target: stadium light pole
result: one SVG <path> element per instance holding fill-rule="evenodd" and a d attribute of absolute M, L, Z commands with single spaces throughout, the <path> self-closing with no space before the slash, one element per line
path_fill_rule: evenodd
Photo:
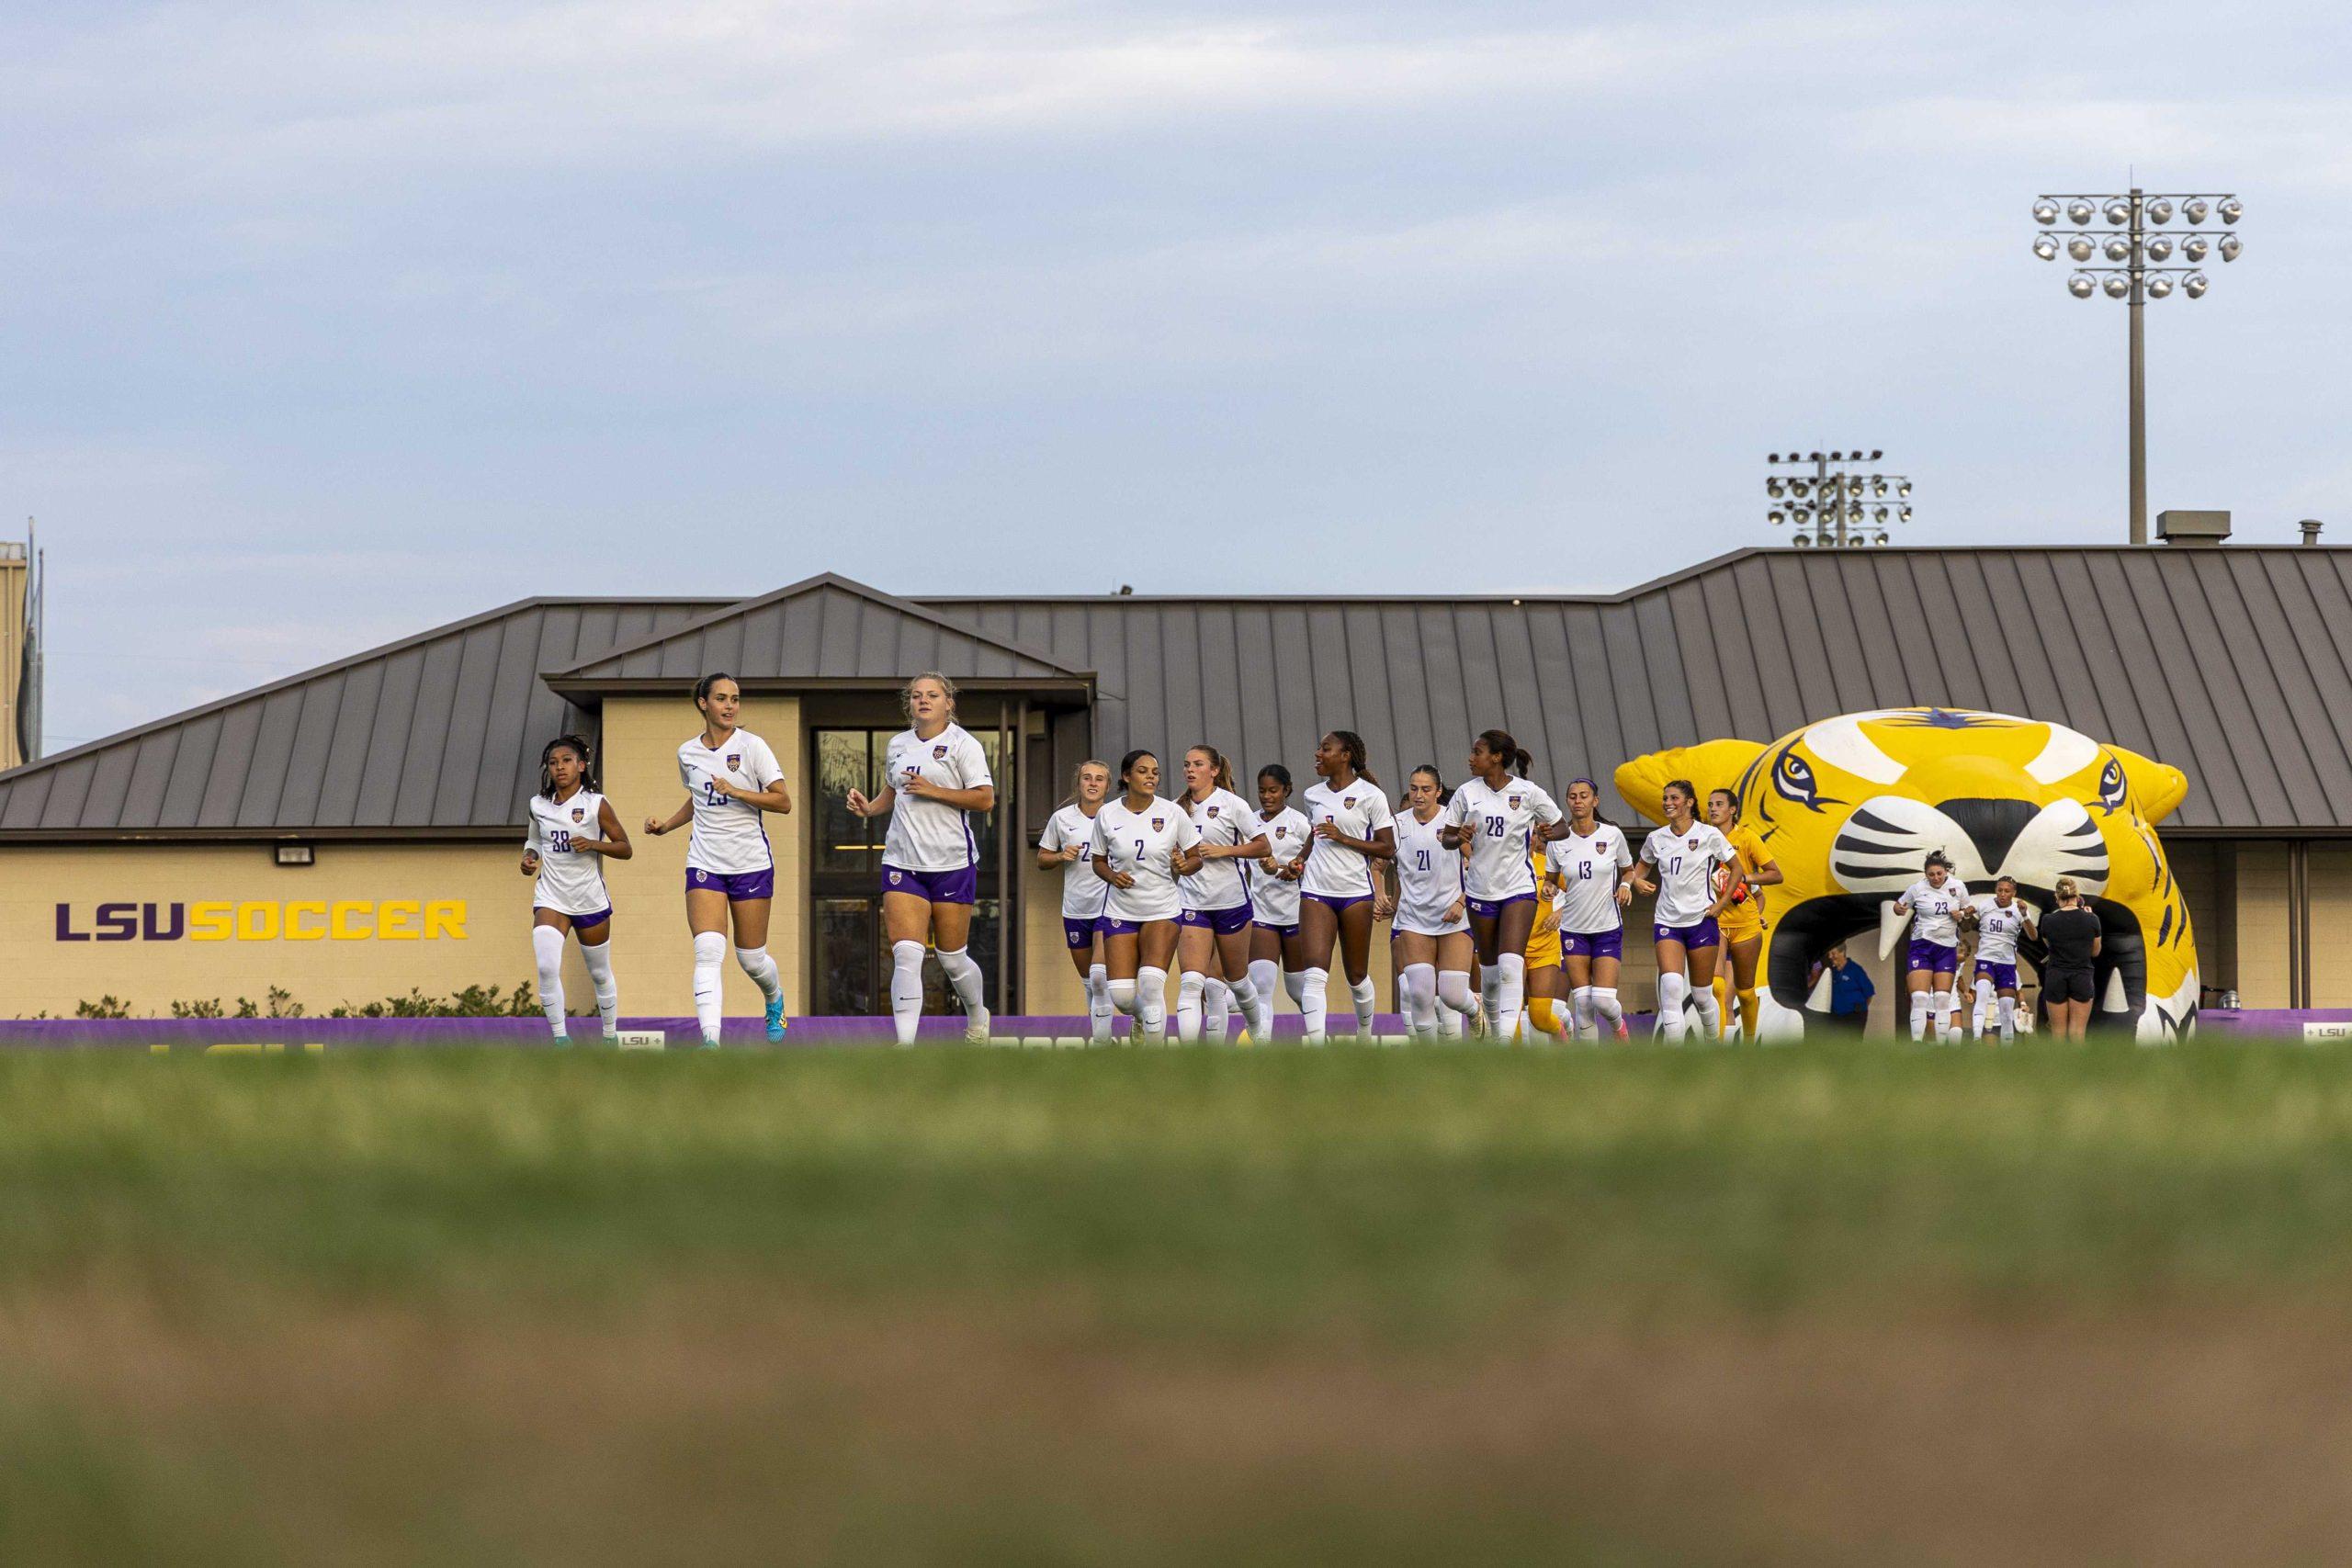
<path fill-rule="evenodd" d="M 1831 548 L 1889 545 L 1888 523 L 1907 525 L 1912 519 L 1910 479 L 1876 471 L 1883 451 L 1855 449 L 1768 454 L 1768 519 L 1773 525 L 1792 525 L 1794 546 Z"/>
<path fill-rule="evenodd" d="M 2216 250 L 2224 263 L 2234 261 L 2244 249 L 2237 233 L 2224 233 L 2217 245 L 2199 231 L 2210 216 L 2232 229 L 2243 215 L 2242 202 L 2231 193 L 2149 193 L 2135 186 L 2123 194 L 2044 193 L 2036 197 L 2032 212 L 2039 230 L 2031 247 L 2040 259 L 2054 262 L 2063 249 L 2077 268 L 2068 278 L 2068 291 L 2079 299 L 2100 294 L 2128 302 L 2129 531 L 2132 545 L 2147 544 L 2143 306 L 2147 299 L 2167 298 L 2177 288 L 2190 299 L 2202 298 L 2211 282 L 2199 265 Z M 2177 211 L 2191 231 L 2177 245 L 2165 230 Z M 2075 232 L 2062 243 L 2057 232 L 2062 221 Z M 2188 265 L 2167 265 L 2177 249 Z"/>

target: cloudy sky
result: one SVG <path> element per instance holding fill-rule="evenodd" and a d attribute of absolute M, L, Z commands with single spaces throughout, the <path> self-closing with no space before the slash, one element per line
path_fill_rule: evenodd
<path fill-rule="evenodd" d="M 1767 450 L 1870 444 L 1917 480 L 1916 544 L 2120 538 L 2123 524 L 2124 311 L 2065 296 L 2062 271 L 2030 256 L 2031 196 L 2046 189 L 2235 188 L 2247 201 L 2247 252 L 2204 299 L 2150 307 L 2154 506 L 2233 507 L 2241 539 L 2283 541 L 2311 514 L 2351 537 L 2351 100 L 2335 7 L 2051 5 L 1604 7 L 1459 0 L 1133 5 L 911 1 L 136 5 L 28 0 L 0 13 L 0 517 L 38 516 L 51 568 L 49 740 L 57 748 L 535 592 L 751 593 L 828 568 L 898 591 L 1611 591 L 1736 547 L 1771 542 L 1759 487 Z"/>

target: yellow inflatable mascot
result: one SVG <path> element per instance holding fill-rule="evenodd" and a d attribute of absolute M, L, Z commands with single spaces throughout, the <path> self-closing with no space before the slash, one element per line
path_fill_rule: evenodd
<path fill-rule="evenodd" d="M 2180 771 L 2056 724 L 1970 710 L 1928 707 L 1859 713 L 1824 719 L 1767 744 L 1728 739 L 1653 753 L 1624 763 L 1613 775 L 1621 796 L 1652 820 L 1661 820 L 1663 785 L 1677 777 L 1737 793 L 1744 820 L 1758 829 L 1785 880 L 1765 891 L 1766 965 L 1761 1032 L 1767 1040 L 1802 1035 L 1809 967 L 1832 943 L 1883 928 L 1891 904 L 1919 876 L 1928 852 L 1944 850 L 1974 896 L 1988 901 L 1995 876 L 2014 876 L 2024 899 L 2046 911 L 2059 876 L 2073 875 L 2103 923 L 2093 1028 L 2132 1031 L 2142 1042 L 2169 1041 L 2193 1031 L 2200 987 L 2186 903 L 2154 829 L 2186 795 Z"/>

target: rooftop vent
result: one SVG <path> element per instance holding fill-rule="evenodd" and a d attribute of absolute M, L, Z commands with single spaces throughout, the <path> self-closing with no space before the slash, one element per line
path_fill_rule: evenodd
<path fill-rule="evenodd" d="M 2160 540 L 2178 547 L 2216 547 L 2224 543 L 2231 535 L 2231 513 L 2227 511 L 2177 511 L 2159 513 L 2157 519 L 2157 534 Z"/>
<path fill-rule="evenodd" d="M 2324 524 L 2318 519 L 2303 519 L 2299 525 L 2301 535 L 2301 544 L 2307 546 L 2318 546 Z"/>

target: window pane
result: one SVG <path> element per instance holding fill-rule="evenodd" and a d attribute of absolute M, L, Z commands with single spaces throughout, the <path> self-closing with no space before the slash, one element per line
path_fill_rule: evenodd
<path fill-rule="evenodd" d="M 869 871 L 878 864 L 877 847 L 887 825 L 887 818 L 861 818 L 847 809 L 846 795 L 853 789 L 870 794 L 875 790 L 872 758 L 875 750 L 867 731 L 862 730 L 819 730 L 815 737 L 817 813 L 817 870 Z"/>
<path fill-rule="evenodd" d="M 817 996 L 810 1010 L 821 1015 L 850 1016 L 870 1015 L 878 1010 L 878 919 L 873 899 L 862 898 L 817 899 L 816 915 Z"/>

